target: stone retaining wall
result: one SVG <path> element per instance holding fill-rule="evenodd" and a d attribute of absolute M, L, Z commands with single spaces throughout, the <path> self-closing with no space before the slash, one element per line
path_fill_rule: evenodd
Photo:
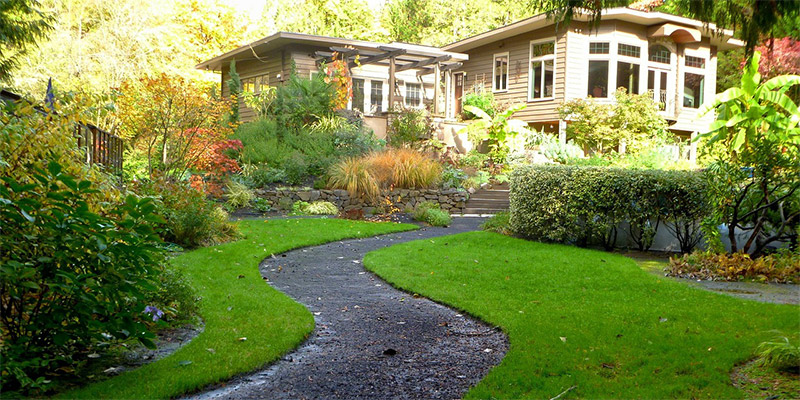
<path fill-rule="evenodd" d="M 380 204 L 370 204 L 359 198 L 350 196 L 346 190 L 302 190 L 288 189 L 266 190 L 262 189 L 256 190 L 256 195 L 267 200 L 273 209 L 289 210 L 295 201 L 327 201 L 336 205 L 340 210 L 345 211 L 361 208 L 365 214 L 375 213 L 376 206 L 390 206 L 385 203 L 386 199 L 390 200 L 393 206 L 401 211 L 413 207 L 420 202 L 427 201 L 438 203 L 442 209 L 454 214 L 462 214 L 469 195 L 466 191 L 461 191 L 454 189 L 421 189 L 417 190 L 409 189 L 384 190 L 380 197 Z"/>

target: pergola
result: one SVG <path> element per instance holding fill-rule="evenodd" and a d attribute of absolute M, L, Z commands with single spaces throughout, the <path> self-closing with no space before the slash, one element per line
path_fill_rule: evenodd
<path fill-rule="evenodd" d="M 396 98 L 397 83 L 396 73 L 415 69 L 417 77 L 434 74 L 433 115 L 441 115 L 439 98 L 442 94 L 441 85 L 442 72 L 445 74 L 445 86 L 449 88 L 453 71 L 461 66 L 463 61 L 468 57 L 464 54 L 442 51 L 433 47 L 396 43 L 385 45 L 377 44 L 373 46 L 345 47 L 331 46 L 328 51 L 315 51 L 318 62 L 330 62 L 336 53 L 336 58 L 347 62 L 349 68 L 370 65 L 379 65 L 388 67 L 389 83 L 389 110 L 395 104 Z"/>

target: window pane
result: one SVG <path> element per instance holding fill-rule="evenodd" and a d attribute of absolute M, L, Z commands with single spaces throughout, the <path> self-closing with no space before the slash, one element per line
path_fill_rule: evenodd
<path fill-rule="evenodd" d="M 589 53 L 592 54 L 609 54 L 610 46 L 608 42 L 592 42 L 591 44 L 590 42 Z"/>
<path fill-rule="evenodd" d="M 534 99 L 542 98 L 542 92 L 541 88 L 542 80 L 542 69 L 543 61 L 532 61 L 531 74 L 532 79 L 531 88 L 531 92 L 530 97 Z"/>
<path fill-rule="evenodd" d="M 684 86 L 683 107 L 698 108 L 703 103 L 704 85 L 704 76 L 699 74 L 685 73 L 684 78 Z"/>
<path fill-rule="evenodd" d="M 617 87 L 624 87 L 628 93 L 632 93 L 639 94 L 639 65 L 625 62 L 618 62 L 617 69 L 617 78 L 616 83 Z"/>
<path fill-rule="evenodd" d="M 609 66 L 608 61 L 589 61 L 588 95 L 597 98 L 608 96 L 608 74 Z"/>
<path fill-rule="evenodd" d="M 255 90 L 255 78 L 248 78 L 242 80 L 242 89 L 244 92 L 248 92 L 253 93 Z"/>
<path fill-rule="evenodd" d="M 554 77 L 554 60 L 548 60 L 544 62 L 544 97 L 553 97 Z"/>
<path fill-rule="evenodd" d="M 685 65 L 689 67 L 701 68 L 705 68 L 705 59 L 700 57 L 686 56 L 685 61 Z"/>
<path fill-rule="evenodd" d="M 353 78 L 353 85 L 352 108 L 354 110 L 358 110 L 362 112 L 364 111 L 364 103 L 365 95 L 364 91 L 365 87 L 364 85 L 365 83 L 364 79 Z"/>
<path fill-rule="evenodd" d="M 421 103 L 421 85 L 417 84 L 407 83 L 406 86 L 406 105 L 414 107 L 418 107 Z"/>
<path fill-rule="evenodd" d="M 370 111 L 373 113 L 378 113 L 382 111 L 382 103 L 383 95 L 382 91 L 383 83 L 382 81 L 371 81 L 370 107 Z"/>
<path fill-rule="evenodd" d="M 546 43 L 534 44 L 532 46 L 531 57 L 537 57 L 549 55 L 553 55 L 555 46 L 554 42 L 548 42 Z"/>
<path fill-rule="evenodd" d="M 495 57 L 494 72 L 495 73 L 493 90 L 507 90 L 508 64 L 508 57 L 504 55 Z"/>
<path fill-rule="evenodd" d="M 618 55 L 628 56 L 638 58 L 640 57 L 640 47 L 631 45 L 623 44 L 619 44 L 618 51 Z"/>
<path fill-rule="evenodd" d="M 671 54 L 669 50 L 665 47 L 660 45 L 656 45 L 649 48 L 649 58 L 648 56 L 649 61 L 668 64 L 670 63 L 670 58 Z"/>

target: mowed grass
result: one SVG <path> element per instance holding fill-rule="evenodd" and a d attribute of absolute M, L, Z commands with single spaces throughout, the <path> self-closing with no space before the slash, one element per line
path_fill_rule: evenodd
<path fill-rule="evenodd" d="M 80 389 L 64 393 L 60 397 L 71 398 L 153 399 L 174 397 L 258 368 L 273 361 L 302 342 L 314 327 L 313 317 L 303 306 L 268 285 L 259 274 L 258 265 L 266 257 L 300 247 L 316 245 L 341 239 L 367 237 L 388 233 L 416 229 L 416 225 L 389 223 L 374 223 L 332 219 L 289 219 L 285 220 L 250 220 L 241 222 L 242 240 L 217 246 L 199 249 L 176 257 L 172 262 L 183 269 L 200 297 L 200 313 L 205 323 L 205 330 L 185 346 L 166 358 L 112 378 Z"/>
<path fill-rule="evenodd" d="M 500 365 L 467 394 L 466 398 L 551 398 L 574 386 L 561 399 L 596 398 L 738 398 L 744 395 L 732 386 L 729 374 L 735 365 L 752 357 L 757 344 L 774 337 L 774 328 L 788 333 L 800 330 L 800 307 L 758 303 L 708 292 L 644 272 L 633 260 L 619 255 L 566 246 L 537 243 L 486 232 L 472 232 L 462 234 L 401 244 L 369 253 L 365 259 L 365 266 L 396 286 L 463 310 L 489 323 L 500 326 L 510 337 L 510 349 Z"/>

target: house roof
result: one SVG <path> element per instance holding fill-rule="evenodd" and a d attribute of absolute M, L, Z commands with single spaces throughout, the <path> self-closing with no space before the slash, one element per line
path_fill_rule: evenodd
<path fill-rule="evenodd" d="M 248 44 L 196 65 L 196 69 L 201 69 L 219 71 L 226 64 L 235 58 L 239 61 L 257 58 L 269 51 L 290 44 L 302 44 L 326 47 L 350 47 L 367 52 L 385 52 L 386 48 L 401 49 L 406 57 L 410 57 L 408 61 L 426 58 L 448 56 L 450 61 L 463 61 L 468 59 L 468 55 L 456 52 L 446 51 L 436 47 L 397 42 L 383 43 L 315 35 L 289 32 L 279 32 Z"/>
<path fill-rule="evenodd" d="M 668 23 L 680 25 L 693 29 L 699 30 L 703 36 L 711 37 L 711 44 L 717 46 L 720 51 L 734 48 L 743 47 L 744 43 L 740 40 L 733 38 L 733 30 L 719 29 L 713 24 L 661 12 L 647 12 L 624 7 L 608 9 L 602 11 L 602 20 L 616 20 L 625 21 L 651 27 Z M 532 17 L 507 25 L 443 46 L 442 49 L 448 51 L 465 52 L 483 45 L 555 24 L 555 21 L 549 18 L 545 12 Z M 589 21 L 590 16 L 586 13 L 573 17 L 573 21 Z"/>

